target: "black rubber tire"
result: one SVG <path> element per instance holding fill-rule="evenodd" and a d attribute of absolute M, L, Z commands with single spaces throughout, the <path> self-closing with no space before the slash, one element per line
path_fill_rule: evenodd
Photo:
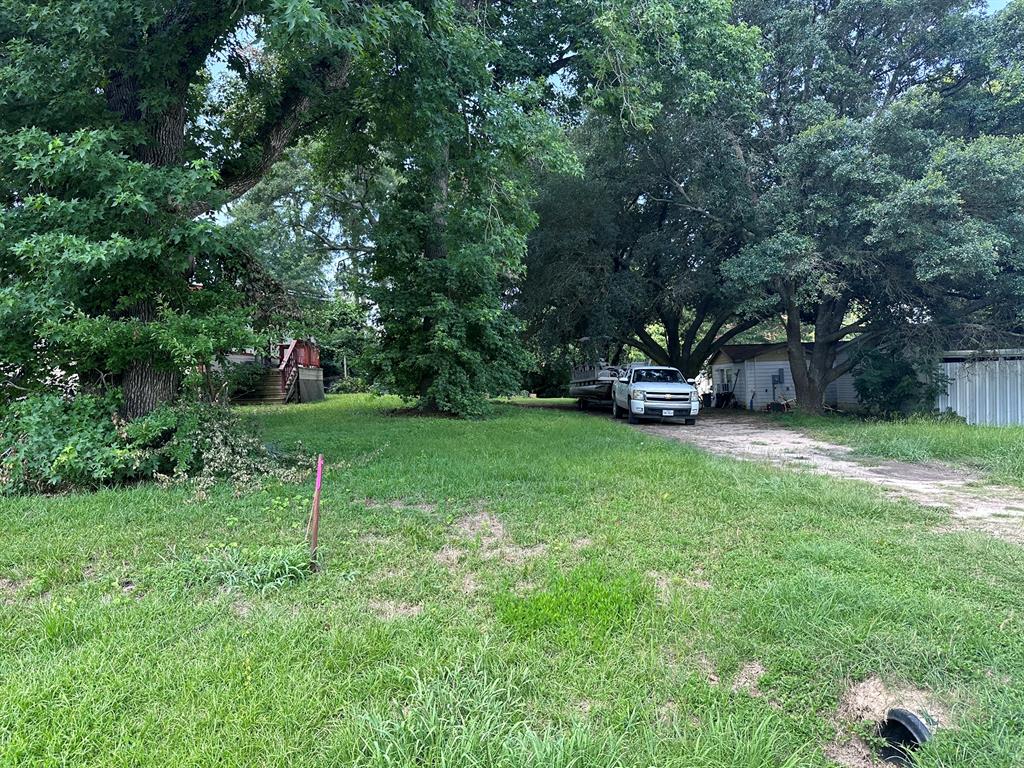
<path fill-rule="evenodd" d="M 613 396 L 612 403 L 612 418 L 617 419 L 621 418 L 621 412 Z"/>
<path fill-rule="evenodd" d="M 688 426 L 692 426 L 696 424 L 696 419 L 685 419 L 684 424 Z"/>

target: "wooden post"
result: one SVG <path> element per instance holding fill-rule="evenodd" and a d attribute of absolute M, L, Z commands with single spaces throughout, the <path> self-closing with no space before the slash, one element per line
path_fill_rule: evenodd
<path fill-rule="evenodd" d="M 318 541 L 318 534 L 320 514 L 320 498 L 322 482 L 324 459 L 323 454 L 319 454 L 317 464 L 317 470 L 315 488 L 309 529 L 310 537 L 310 567 L 311 571 L 316 572 L 319 568 L 317 559 Z"/>

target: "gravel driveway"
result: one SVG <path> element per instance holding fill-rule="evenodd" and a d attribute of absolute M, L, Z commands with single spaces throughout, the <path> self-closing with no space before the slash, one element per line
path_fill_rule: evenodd
<path fill-rule="evenodd" d="M 703 412 L 695 426 L 671 424 L 643 424 L 637 428 L 650 434 L 690 444 L 712 453 L 734 458 L 768 462 L 774 465 L 874 484 L 893 496 L 908 499 L 923 505 L 949 508 L 952 514 L 949 530 L 981 530 L 1005 539 L 1024 544 L 1024 494 L 1018 489 L 987 484 L 981 475 L 939 463 L 920 464 L 879 459 L 854 454 L 851 448 L 827 442 L 781 425 L 766 416 L 733 410 L 711 410 Z"/>

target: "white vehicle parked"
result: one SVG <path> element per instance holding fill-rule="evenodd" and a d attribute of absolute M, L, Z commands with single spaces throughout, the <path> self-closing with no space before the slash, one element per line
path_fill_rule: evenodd
<path fill-rule="evenodd" d="M 663 366 L 633 365 L 624 370 L 612 386 L 612 416 L 617 419 L 627 414 L 630 424 L 638 423 L 642 419 L 659 419 L 666 418 L 683 419 L 687 425 L 695 424 L 699 410 L 700 400 L 698 392 L 692 381 L 688 381 L 678 369 Z"/>

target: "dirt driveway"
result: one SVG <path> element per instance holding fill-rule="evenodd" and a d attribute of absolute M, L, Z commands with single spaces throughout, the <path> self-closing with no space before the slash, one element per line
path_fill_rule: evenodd
<path fill-rule="evenodd" d="M 936 463 L 921 464 L 894 461 L 854 455 L 851 448 L 830 443 L 782 426 L 765 416 L 737 411 L 706 411 L 693 427 L 670 424 L 644 424 L 638 428 L 650 434 L 691 444 L 712 453 L 738 458 L 766 462 L 780 466 L 870 483 L 881 487 L 892 496 L 905 498 L 924 505 L 949 508 L 953 515 L 948 530 L 982 530 L 998 537 L 1024 544 L 1024 492 L 1013 488 L 987 485 L 981 475 Z"/>

